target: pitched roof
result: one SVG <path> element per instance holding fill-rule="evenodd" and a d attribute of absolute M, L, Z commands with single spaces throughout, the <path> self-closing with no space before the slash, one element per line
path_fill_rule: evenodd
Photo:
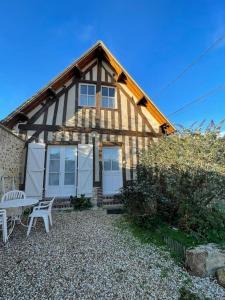
<path fill-rule="evenodd" d="M 158 121 L 160 125 L 167 125 L 167 132 L 172 133 L 176 129 L 162 113 L 152 101 L 150 97 L 146 94 L 118 61 L 102 41 L 98 41 L 97 43 L 88 50 L 79 58 L 66 68 L 66 69 L 53 79 L 45 86 L 30 98 L 28 99 L 14 111 L 10 114 L 4 119 L 2 121 L 5 125 L 12 128 L 17 121 L 17 116 L 22 114 L 26 114 L 45 99 L 49 94 L 52 90 L 56 90 L 65 83 L 76 74 L 79 74 L 80 70 L 82 69 L 97 56 L 101 55 L 111 66 L 115 71 L 117 76 L 117 80 L 125 83 L 132 93 L 133 93 L 140 103 L 144 104 L 154 118 Z"/>

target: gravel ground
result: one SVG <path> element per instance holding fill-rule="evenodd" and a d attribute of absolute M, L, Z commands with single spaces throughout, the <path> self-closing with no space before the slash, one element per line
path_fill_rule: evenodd
<path fill-rule="evenodd" d="M 0 299 L 136 299 L 179 299 L 179 287 L 186 286 L 191 290 L 211 299 L 225 299 L 225 291 L 210 279 L 202 279 L 190 276 L 183 270 L 174 264 L 167 254 L 152 245 L 143 245 L 127 231 L 121 231 L 115 227 L 114 222 L 122 216 L 106 215 L 104 211 L 67 212 L 55 212 L 53 216 L 54 223 L 49 236 L 45 232 L 41 222 L 37 223 L 37 228 L 31 232 L 30 236 L 26 239 L 26 229 L 18 225 L 6 247 L 0 246 Z"/>

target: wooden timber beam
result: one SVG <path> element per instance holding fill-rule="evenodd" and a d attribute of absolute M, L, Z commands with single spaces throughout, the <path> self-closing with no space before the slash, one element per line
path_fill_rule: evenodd
<path fill-rule="evenodd" d="M 162 135 L 152 132 L 140 132 L 129 130 L 115 129 L 95 128 L 87 128 L 79 127 L 81 128 L 76 128 L 72 126 L 49 125 L 42 124 L 19 124 L 18 128 L 22 130 L 32 130 L 40 132 L 41 131 L 56 131 L 54 132 L 61 131 L 75 132 L 82 133 L 90 133 L 94 131 L 99 133 L 102 134 L 110 134 L 117 135 L 130 136 L 151 137 L 159 137 Z"/>
<path fill-rule="evenodd" d="M 21 122 L 26 122 L 30 119 L 29 118 L 26 114 L 22 112 L 18 112 L 15 117 L 18 123 Z"/>
<path fill-rule="evenodd" d="M 80 78 L 78 79 L 82 78 L 83 73 L 82 72 L 78 65 L 77 64 L 74 66 L 74 70 L 73 70 L 75 78 Z"/>
<path fill-rule="evenodd" d="M 99 60 L 103 60 L 105 57 L 105 52 L 103 48 L 101 47 L 96 47 L 98 48 L 94 51 L 96 52 L 96 56 Z"/>
<path fill-rule="evenodd" d="M 48 90 L 50 97 L 56 97 L 56 93 L 52 86 L 51 85 L 48 89 Z"/>
<path fill-rule="evenodd" d="M 37 139 L 39 135 L 43 130 L 41 128 L 39 129 L 26 141 L 25 145 L 27 145 L 27 144 L 32 142 L 36 139 Z"/>
<path fill-rule="evenodd" d="M 137 105 L 147 107 L 147 99 L 144 97 L 142 97 L 137 103 Z"/>
<path fill-rule="evenodd" d="M 168 132 L 170 126 L 166 123 L 165 123 L 160 126 L 162 133 L 162 134 L 166 135 L 170 132 Z"/>
<path fill-rule="evenodd" d="M 122 83 L 126 83 L 127 81 L 127 77 L 123 71 L 117 76 L 116 81 Z"/>
<path fill-rule="evenodd" d="M 56 96 L 55 98 L 52 96 L 50 96 L 50 97 L 42 107 L 29 119 L 28 124 L 31 124 L 35 122 L 41 115 L 43 113 L 56 101 Z"/>

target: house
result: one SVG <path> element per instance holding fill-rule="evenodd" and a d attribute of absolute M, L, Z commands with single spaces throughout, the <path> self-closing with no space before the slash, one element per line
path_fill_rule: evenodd
<path fill-rule="evenodd" d="M 138 162 L 140 151 L 148 147 L 150 143 L 166 133 L 174 132 L 174 127 L 166 118 L 121 65 L 103 43 L 100 41 L 32 97 L 25 102 L 2 121 L 4 125 L 16 132 L 20 137 L 26 140 L 26 157 L 24 183 L 27 196 L 41 198 L 54 196 L 65 199 L 71 195 L 79 195 L 84 194 L 101 201 L 102 197 L 110 197 L 118 192 L 121 187 L 136 177 L 135 168 Z"/>

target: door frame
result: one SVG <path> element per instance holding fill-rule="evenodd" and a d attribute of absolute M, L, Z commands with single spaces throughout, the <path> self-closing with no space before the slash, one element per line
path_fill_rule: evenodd
<path fill-rule="evenodd" d="M 105 196 L 110 196 L 115 195 L 119 193 L 119 190 L 118 192 L 110 193 L 105 193 L 104 190 L 104 148 L 107 149 L 118 149 L 119 151 L 119 160 L 118 158 L 119 166 L 119 170 L 113 171 L 111 169 L 111 172 L 118 172 L 120 177 L 120 186 L 122 189 L 123 185 L 123 168 L 122 151 L 122 145 L 118 144 L 114 143 L 116 144 L 109 143 L 111 144 L 103 144 L 102 147 L 102 195 Z"/>
<path fill-rule="evenodd" d="M 43 184 L 44 190 L 44 196 L 47 198 L 52 197 L 53 194 L 49 193 L 48 194 L 49 167 L 49 148 L 54 147 L 75 147 L 76 151 L 75 168 L 75 179 L 74 192 L 68 195 L 63 195 L 58 193 L 54 193 L 54 197 L 55 196 L 59 198 L 67 198 L 72 195 L 73 196 L 78 196 L 78 174 L 79 170 L 78 161 L 78 151 L 79 145 L 91 145 L 92 147 L 93 162 L 92 167 L 92 196 L 93 194 L 93 189 L 94 185 L 93 178 L 93 173 L 95 169 L 94 162 L 94 157 L 95 153 L 94 149 L 94 145 L 90 143 L 86 144 L 84 144 L 76 142 L 74 143 L 58 142 L 56 143 L 48 143 L 46 146 L 45 158 L 44 177 L 44 186 Z M 60 162 L 60 167 L 61 165 L 61 160 Z"/>
<path fill-rule="evenodd" d="M 78 146 L 74 144 L 75 145 L 62 145 L 58 144 L 56 145 L 48 145 L 46 149 L 46 164 L 45 168 L 46 172 L 45 177 L 45 197 L 51 197 L 55 196 L 61 198 L 72 196 L 76 196 L 77 192 L 77 159 L 78 155 L 77 150 Z M 60 150 L 60 160 L 59 181 L 59 186 L 52 186 L 53 188 L 61 190 L 63 192 L 63 189 L 65 192 L 65 187 L 69 188 L 74 189 L 73 193 L 61 193 L 57 192 L 56 195 L 47 190 L 51 187 L 48 183 L 49 181 L 49 169 L 50 153 L 49 149 L 51 149 L 52 148 L 59 148 Z M 75 159 L 75 173 L 74 171 L 75 176 L 74 185 L 67 185 L 63 184 L 64 180 L 65 179 L 63 175 L 65 174 L 65 149 L 67 147 L 74 148 L 76 152 Z M 62 152 L 63 154 L 63 158 L 61 158 Z"/>

